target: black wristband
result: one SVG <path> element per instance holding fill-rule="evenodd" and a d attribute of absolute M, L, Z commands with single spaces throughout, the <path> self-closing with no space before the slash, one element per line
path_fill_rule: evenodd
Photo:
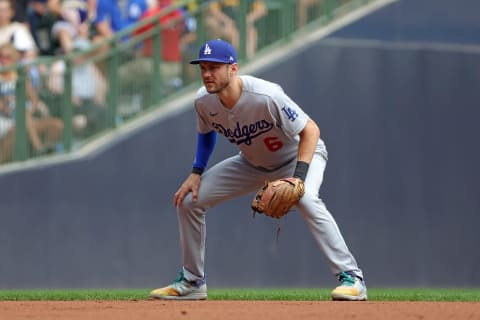
<path fill-rule="evenodd" d="M 202 174 L 204 170 L 203 168 L 195 167 L 192 168 L 192 173 L 200 175 L 202 175 Z"/>
<path fill-rule="evenodd" d="M 297 161 L 296 167 L 294 172 L 293 177 L 301 179 L 303 181 L 305 181 L 309 167 L 309 165 L 307 162 L 301 161 Z"/>

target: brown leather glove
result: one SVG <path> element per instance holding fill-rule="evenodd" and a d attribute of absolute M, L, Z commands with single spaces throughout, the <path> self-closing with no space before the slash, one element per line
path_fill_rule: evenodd
<path fill-rule="evenodd" d="M 255 213 L 256 212 L 261 213 L 273 218 L 279 219 L 288 213 L 292 206 L 296 204 L 304 194 L 304 184 L 302 180 L 297 178 L 291 177 L 293 178 L 285 178 L 266 183 L 257 193 L 254 198 L 251 206 Z"/>

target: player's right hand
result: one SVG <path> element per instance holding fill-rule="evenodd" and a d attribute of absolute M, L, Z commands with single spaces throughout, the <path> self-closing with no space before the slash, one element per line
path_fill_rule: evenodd
<path fill-rule="evenodd" d="M 197 174 L 191 173 L 174 195 L 173 203 L 175 207 L 179 206 L 182 204 L 183 200 L 188 193 L 192 191 L 192 198 L 193 202 L 196 202 L 198 198 L 198 192 L 200 185 L 201 180 L 201 176 Z"/>

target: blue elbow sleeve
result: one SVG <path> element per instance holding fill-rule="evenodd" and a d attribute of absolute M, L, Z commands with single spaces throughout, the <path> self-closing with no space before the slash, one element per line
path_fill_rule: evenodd
<path fill-rule="evenodd" d="M 201 173 L 206 167 L 209 159 L 213 151 L 216 144 L 217 138 L 217 131 L 213 131 L 203 134 L 198 132 L 197 141 L 197 148 L 193 168 L 195 168 L 197 172 Z"/>

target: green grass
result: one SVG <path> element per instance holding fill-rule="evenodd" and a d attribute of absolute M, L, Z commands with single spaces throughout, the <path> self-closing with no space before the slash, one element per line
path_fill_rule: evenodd
<path fill-rule="evenodd" d="M 149 289 L 108 290 L 106 289 L 84 289 L 80 290 L 0 290 L 0 301 L 23 301 L 42 300 L 61 301 L 84 300 L 143 300 L 148 299 Z M 290 289 L 209 289 L 209 300 L 254 300 L 258 301 L 265 300 L 313 301 L 330 301 L 330 289 Z M 451 301 L 480 302 L 480 289 L 381 289 L 369 288 L 369 301 Z"/>

